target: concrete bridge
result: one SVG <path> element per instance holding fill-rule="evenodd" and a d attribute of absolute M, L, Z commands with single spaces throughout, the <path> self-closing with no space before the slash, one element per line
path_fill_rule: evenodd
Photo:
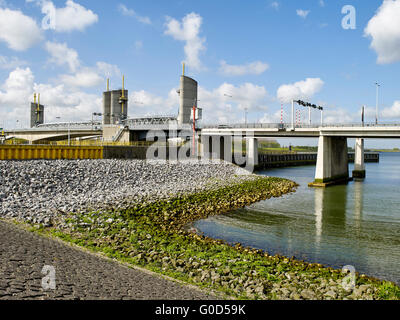
<path fill-rule="evenodd" d="M 7 139 L 11 139 L 15 138 L 29 141 L 32 144 L 40 144 L 41 142 L 56 141 L 60 141 L 73 139 L 80 138 L 89 138 L 102 137 L 103 133 L 103 128 L 99 125 L 93 125 L 86 123 L 79 123 L 63 124 L 55 124 L 52 126 L 48 126 L 38 127 L 27 129 L 18 129 L 5 132 Z"/>
<path fill-rule="evenodd" d="M 365 178 L 364 149 L 364 140 L 369 138 L 380 139 L 400 139 L 400 124 L 367 124 L 363 126 L 359 124 L 328 125 L 318 126 L 306 125 L 296 126 L 280 124 L 259 124 L 206 125 L 196 131 L 200 156 L 207 157 L 214 153 L 219 158 L 224 158 L 224 154 L 230 154 L 232 150 L 232 144 L 235 138 L 247 140 L 247 163 L 253 166 L 258 166 L 258 140 L 265 138 L 319 138 L 317 162 L 315 180 L 310 186 L 323 186 L 349 181 L 348 160 L 348 147 L 347 138 L 356 138 L 355 151 L 355 166 L 352 176 L 356 178 Z M 6 133 L 7 138 L 19 138 L 27 140 L 34 144 L 46 141 L 56 141 L 79 138 L 100 138 L 105 141 L 116 141 L 127 142 L 141 140 L 145 140 L 148 132 L 153 131 L 164 131 L 169 139 L 171 132 L 175 134 L 180 131 L 190 132 L 194 129 L 189 125 L 179 126 L 173 117 L 130 119 L 119 125 L 104 125 L 98 122 L 64 123 L 42 125 L 34 128 L 22 130 L 14 130 Z M 231 157 L 225 160 L 232 161 Z"/>
<path fill-rule="evenodd" d="M 258 166 L 258 141 L 263 138 L 282 138 L 286 137 L 299 138 L 319 138 L 317 162 L 315 177 L 315 181 L 309 184 L 313 187 L 325 187 L 333 184 L 344 183 L 350 180 L 348 166 L 348 147 L 347 138 L 356 138 L 355 149 L 355 156 L 353 178 L 364 178 L 366 173 L 364 159 L 364 139 L 371 138 L 377 139 L 378 138 L 387 139 L 400 138 L 400 124 L 384 124 L 378 125 L 368 124 L 363 126 L 359 124 L 327 125 L 321 126 L 297 126 L 277 124 L 236 124 L 232 125 L 204 126 L 201 132 L 201 139 L 203 154 L 217 153 L 223 159 L 223 153 L 228 150 L 233 138 L 244 137 L 247 141 L 247 161 L 255 166 Z"/>

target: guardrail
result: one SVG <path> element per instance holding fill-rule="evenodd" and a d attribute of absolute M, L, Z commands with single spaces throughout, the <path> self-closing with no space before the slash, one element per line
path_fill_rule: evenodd
<path fill-rule="evenodd" d="M 261 128 L 272 129 L 292 129 L 292 124 L 268 123 L 251 123 L 243 124 L 237 123 L 239 124 L 219 124 L 215 125 L 209 124 L 203 124 L 203 129 L 257 129 Z M 378 127 L 376 128 L 383 127 L 400 127 L 400 123 L 382 123 L 378 124 L 372 123 L 364 123 L 364 125 L 360 123 L 349 123 L 335 124 L 325 123 L 327 124 L 319 125 L 299 124 L 295 124 L 295 128 L 306 128 L 314 129 L 336 127 Z"/>

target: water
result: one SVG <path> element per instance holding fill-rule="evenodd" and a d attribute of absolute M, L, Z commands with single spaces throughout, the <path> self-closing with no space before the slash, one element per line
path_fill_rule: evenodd
<path fill-rule="evenodd" d="M 400 153 L 383 153 L 380 158 L 380 163 L 366 163 L 367 178 L 363 182 L 357 181 L 351 182 L 347 185 L 335 186 L 324 189 L 307 188 L 308 183 L 314 180 L 315 166 L 297 167 L 267 170 L 258 173 L 264 175 L 288 178 L 301 185 L 295 193 L 257 203 L 247 208 L 238 210 L 226 215 L 218 216 L 196 222 L 195 227 L 202 231 L 205 235 L 235 243 L 239 242 L 245 245 L 265 250 L 271 254 L 280 254 L 315 263 L 320 263 L 336 268 L 352 264 L 359 273 L 400 283 Z M 349 165 L 349 171 L 353 171 L 353 165 Z"/>

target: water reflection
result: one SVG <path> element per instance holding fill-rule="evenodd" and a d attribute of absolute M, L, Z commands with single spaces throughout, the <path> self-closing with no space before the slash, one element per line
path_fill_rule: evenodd
<path fill-rule="evenodd" d="M 271 170 L 260 173 L 270 176 L 277 176 L 295 180 L 300 186 L 295 193 L 279 198 L 273 198 L 230 213 L 226 215 L 214 217 L 196 222 L 196 227 L 206 235 L 233 243 L 237 242 L 265 250 L 272 254 L 293 255 L 300 259 L 312 262 L 317 262 L 337 268 L 352 264 L 358 272 L 400 283 L 400 240 L 398 236 L 400 232 L 400 220 L 398 191 L 400 186 L 400 176 L 395 175 L 399 172 L 400 154 L 395 157 L 390 156 L 386 157 L 382 156 L 381 164 L 370 164 L 367 179 L 340 186 L 335 186 L 325 189 L 308 188 L 307 183 L 313 179 L 315 167 L 300 167 Z"/>
<path fill-rule="evenodd" d="M 361 226 L 363 210 L 363 198 L 364 193 L 363 186 L 364 186 L 363 182 L 357 181 L 354 184 L 354 220 L 356 231 L 357 229 L 357 232 L 358 236 L 361 230 Z"/>

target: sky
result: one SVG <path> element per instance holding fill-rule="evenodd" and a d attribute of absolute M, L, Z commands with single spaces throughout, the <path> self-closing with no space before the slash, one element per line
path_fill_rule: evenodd
<path fill-rule="evenodd" d="M 361 106 L 366 105 L 366 122 L 375 122 L 377 92 L 375 82 L 379 83 L 379 123 L 400 122 L 400 82 L 395 79 L 400 73 L 400 0 L 303 0 L 270 0 L 248 1 L 240 0 L 198 1 L 186 0 L 118 1 L 70 0 L 0 0 L 0 126 L 6 129 L 28 127 L 29 107 L 35 93 L 40 93 L 41 103 L 46 106 L 45 122 L 90 120 L 93 112 L 102 112 L 102 93 L 106 87 L 106 78 L 111 78 L 111 89 L 122 88 L 122 75 L 125 75 L 125 86 L 129 91 L 129 118 L 150 115 L 177 115 L 179 104 L 178 88 L 183 62 L 186 62 L 186 74 L 199 82 L 199 107 L 203 108 L 203 123 L 244 123 L 246 111 L 249 123 L 279 123 L 283 112 L 283 122 L 290 122 L 290 100 L 298 99 L 324 106 L 324 123 L 359 123 L 361 119 Z M 400 146 L 400 141 L 374 141 L 366 146 Z M 308 122 L 308 110 L 298 106 L 300 122 Z M 313 111 L 312 123 L 320 123 L 320 111 Z"/>

